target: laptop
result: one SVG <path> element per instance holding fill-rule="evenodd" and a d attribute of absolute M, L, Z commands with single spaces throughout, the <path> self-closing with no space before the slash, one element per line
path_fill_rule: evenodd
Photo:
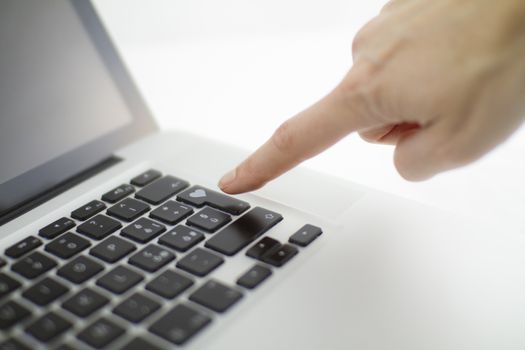
<path fill-rule="evenodd" d="M 179 131 L 160 132 L 89 0 L 27 1 L 4 0 L 0 6 L 0 349 L 187 349 L 191 350 L 336 349 L 525 349 L 525 297 L 525 244 L 523 235 L 481 221 L 469 221 L 455 215 L 299 167 L 255 193 L 227 197 L 215 185 L 222 174 L 245 157 L 247 152 L 222 143 Z"/>

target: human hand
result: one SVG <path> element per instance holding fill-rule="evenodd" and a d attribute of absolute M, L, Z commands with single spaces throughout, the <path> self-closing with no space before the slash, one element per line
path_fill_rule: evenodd
<path fill-rule="evenodd" d="M 522 124 L 525 113 L 525 2 L 521 0 L 391 0 L 383 9 L 380 14 L 359 31 L 353 43 L 354 65 L 343 80 L 333 91 L 309 108 L 283 123 L 266 143 L 236 168 L 221 179 L 219 187 L 227 193 L 240 193 L 256 189 L 307 159 L 321 152 L 352 132 L 359 132 L 362 138 L 370 142 L 395 145 L 394 163 L 398 171 L 405 179 L 415 181 L 427 179 L 439 172 L 467 164 L 479 158 L 504 140 Z"/>

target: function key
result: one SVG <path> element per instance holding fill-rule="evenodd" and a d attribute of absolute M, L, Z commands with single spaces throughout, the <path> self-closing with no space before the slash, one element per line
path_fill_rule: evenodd
<path fill-rule="evenodd" d="M 74 221 L 66 217 L 63 217 L 43 228 L 39 232 L 40 236 L 48 239 L 52 239 L 58 236 L 75 227 Z"/>
<path fill-rule="evenodd" d="M 93 239 L 99 240 L 104 238 L 117 230 L 122 227 L 121 223 L 104 215 L 100 214 L 90 219 L 79 226 L 78 225 L 77 231 L 82 234 Z"/>
<path fill-rule="evenodd" d="M 179 251 L 184 252 L 191 248 L 200 242 L 205 239 L 204 234 L 198 231 L 183 225 L 178 225 L 170 231 L 160 237 L 158 243 Z"/>
<path fill-rule="evenodd" d="M 149 329 L 151 332 L 177 345 L 181 345 L 187 341 L 211 322 L 211 318 L 204 314 L 190 307 L 183 304 L 179 304 L 152 325 Z"/>
<path fill-rule="evenodd" d="M 246 202 L 200 186 L 194 186 L 183 192 L 177 196 L 177 199 L 184 202 L 197 207 L 201 207 L 205 205 L 221 210 L 233 215 L 240 215 L 251 206 Z"/>
<path fill-rule="evenodd" d="M 153 244 L 149 244 L 149 245 L 143 248 L 143 249 L 131 256 L 128 262 L 132 265 L 136 266 L 144 270 L 151 272 L 157 271 L 159 269 L 175 259 L 175 255 L 166 249 L 165 249 Z"/>
<path fill-rule="evenodd" d="M 223 313 L 243 297 L 242 293 L 219 282 L 214 280 L 210 280 L 203 285 L 198 289 L 192 293 L 189 299 L 214 311 Z"/>
<path fill-rule="evenodd" d="M 0 306 L 0 330 L 6 330 L 27 317 L 32 313 L 23 306 L 18 303 L 14 301 L 10 300 Z"/>
<path fill-rule="evenodd" d="M 94 200 L 90 202 L 72 212 L 71 215 L 74 219 L 76 219 L 80 221 L 84 221 L 96 214 L 100 212 L 106 208 L 106 206 L 103 202 L 96 200 Z"/>
<path fill-rule="evenodd" d="M 115 307 L 113 311 L 115 314 L 131 322 L 136 323 L 140 322 L 152 314 L 159 309 L 161 305 L 157 302 L 150 298 L 144 295 L 139 293 L 135 293 Z"/>
<path fill-rule="evenodd" d="M 288 244 L 284 244 L 276 250 L 270 252 L 266 254 L 262 257 L 262 261 L 277 267 L 283 266 L 286 263 L 298 253 L 298 249 L 295 247 Z"/>
<path fill-rule="evenodd" d="M 223 230 L 209 239 L 206 243 L 206 247 L 210 248 L 226 255 L 233 255 L 248 245 L 282 220 L 282 216 L 279 214 L 260 207 L 255 207 Z"/>
<path fill-rule="evenodd" d="M 57 274 L 62 277 L 74 283 L 79 284 L 84 282 L 100 272 L 104 269 L 102 265 L 87 257 L 83 256 L 79 256 L 59 269 L 58 268 Z"/>
<path fill-rule="evenodd" d="M 66 287 L 52 278 L 47 277 L 32 286 L 23 293 L 22 296 L 27 299 L 40 306 L 44 306 L 47 305 L 69 291 Z"/>
<path fill-rule="evenodd" d="M 161 172 L 153 169 L 151 169 L 137 176 L 131 180 L 131 184 L 135 185 L 136 186 L 142 187 L 161 177 Z"/>
<path fill-rule="evenodd" d="M 204 230 L 208 232 L 214 232 L 225 225 L 231 221 L 231 217 L 228 215 L 211 208 L 207 207 L 192 216 L 187 220 L 187 224 L 193 226 L 197 227 Z"/>
<path fill-rule="evenodd" d="M 56 261 L 43 254 L 39 252 L 34 252 L 24 258 L 13 265 L 12 266 L 12 270 L 17 273 L 29 279 L 33 279 L 39 276 L 53 268 L 57 265 Z"/>
<path fill-rule="evenodd" d="M 259 260 L 266 254 L 271 251 L 277 249 L 281 246 L 280 242 L 272 238 L 268 237 L 264 237 L 247 251 L 246 255 Z"/>
<path fill-rule="evenodd" d="M 135 245 L 121 238 L 115 236 L 111 236 L 91 249 L 90 254 L 100 259 L 110 263 L 114 263 L 130 253 L 136 249 Z"/>
<path fill-rule="evenodd" d="M 136 193 L 136 198 L 143 200 L 152 204 L 159 204 L 189 186 L 188 182 L 169 175 L 167 175 L 159 179 L 145 187 Z"/>
<path fill-rule="evenodd" d="M 171 225 L 174 225 L 181 221 L 193 213 L 193 209 L 183 204 L 173 201 L 168 201 L 150 213 L 150 217 Z"/>
<path fill-rule="evenodd" d="M 136 337 L 119 349 L 121 350 L 146 350 L 144 349 L 151 350 L 161 350 L 161 348 L 154 345 L 148 341 L 141 337 Z"/>
<path fill-rule="evenodd" d="M 198 276 L 205 276 L 219 266 L 224 262 L 223 258 L 202 248 L 195 248 L 192 252 L 188 254 L 178 262 L 177 267 L 189 272 Z"/>
<path fill-rule="evenodd" d="M 12 258 L 17 258 L 25 254 L 42 245 L 42 241 L 36 237 L 32 236 L 29 236 L 10 247 L 6 249 L 5 254 L 6 255 Z"/>
<path fill-rule="evenodd" d="M 106 318 L 101 318 L 91 324 L 77 335 L 78 339 L 91 346 L 97 349 L 101 349 L 105 347 L 114 341 L 125 333 L 125 329 L 118 325 L 114 322 Z"/>
<path fill-rule="evenodd" d="M 107 210 L 108 214 L 124 221 L 132 221 L 136 219 L 151 209 L 147 204 L 140 201 L 136 200 L 132 198 L 127 198 L 116 204 Z"/>
<path fill-rule="evenodd" d="M 35 321 L 26 328 L 26 332 L 33 336 L 35 338 L 43 342 L 48 342 L 55 338 L 67 330 L 72 326 L 71 322 L 54 312 L 49 312 Z"/>
<path fill-rule="evenodd" d="M 72 233 L 68 233 L 55 239 L 46 245 L 45 250 L 63 259 L 67 259 L 88 248 L 91 244 L 88 240 L 78 235 Z"/>
<path fill-rule="evenodd" d="M 0 298 L 10 294 L 13 291 L 17 289 L 21 286 L 21 283 L 4 273 L 0 273 Z"/>
<path fill-rule="evenodd" d="M 125 292 L 140 282 L 145 278 L 138 273 L 131 270 L 123 266 L 118 266 L 97 280 L 96 284 L 112 292 L 117 294 L 121 294 Z"/>
<path fill-rule="evenodd" d="M 195 283 L 189 278 L 179 273 L 171 270 L 166 270 L 146 285 L 146 289 L 158 295 L 167 299 L 173 299 L 191 286 Z"/>
<path fill-rule="evenodd" d="M 271 270 L 261 265 L 256 265 L 251 268 L 237 280 L 237 284 L 248 289 L 252 289 L 256 287 L 265 280 L 272 274 Z"/>
<path fill-rule="evenodd" d="M 133 186 L 128 184 L 123 184 L 106 193 L 102 196 L 102 200 L 111 203 L 115 203 L 126 197 L 131 194 L 134 193 L 135 190 Z"/>
<path fill-rule="evenodd" d="M 80 317 L 88 317 L 96 311 L 101 308 L 108 303 L 109 303 L 109 299 L 97 292 L 90 288 L 85 288 L 67 300 L 61 306 L 66 310 Z"/>
<path fill-rule="evenodd" d="M 121 232 L 122 236 L 133 240 L 140 243 L 145 243 L 149 241 L 162 233 L 166 230 L 165 226 L 147 218 L 139 218 L 138 220 L 124 228 Z"/>
<path fill-rule="evenodd" d="M 322 234 L 321 228 L 309 224 L 305 225 L 290 237 L 289 242 L 303 247 L 307 246 L 319 236 Z"/>

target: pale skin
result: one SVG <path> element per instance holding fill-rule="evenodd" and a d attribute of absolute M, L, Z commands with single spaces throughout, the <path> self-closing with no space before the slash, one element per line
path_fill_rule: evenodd
<path fill-rule="evenodd" d="M 318 154 L 351 133 L 356 132 L 366 141 L 395 146 L 394 163 L 399 173 L 407 180 L 418 181 L 430 178 L 436 174 L 475 161 L 509 137 L 523 122 L 525 115 L 525 0 L 391 0 L 383 9 L 380 14 L 359 31 L 353 42 L 353 66 L 338 86 L 318 102 L 282 124 L 267 142 L 220 180 L 219 186 L 223 191 L 233 194 L 255 190 L 309 158 Z"/>

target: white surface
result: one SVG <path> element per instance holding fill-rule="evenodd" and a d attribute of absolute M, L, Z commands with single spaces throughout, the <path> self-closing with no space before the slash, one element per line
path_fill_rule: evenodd
<path fill-rule="evenodd" d="M 105 0 L 98 2 L 99 8 L 161 126 L 187 130 L 194 133 L 219 139 L 249 149 L 254 149 L 267 138 L 280 123 L 318 99 L 335 85 L 351 65 L 351 40 L 358 29 L 381 8 L 383 1 L 282 1 L 246 2 L 235 0 L 217 2 L 209 0 L 189 1 L 156 0 L 152 1 Z M 366 144 L 353 134 L 324 154 L 308 162 L 306 166 L 359 183 L 444 208 L 506 222 L 525 232 L 525 166 L 523 160 L 525 131 L 522 127 L 511 140 L 474 165 L 444 174 L 424 183 L 409 183 L 400 178 L 392 167 L 392 148 Z"/>

